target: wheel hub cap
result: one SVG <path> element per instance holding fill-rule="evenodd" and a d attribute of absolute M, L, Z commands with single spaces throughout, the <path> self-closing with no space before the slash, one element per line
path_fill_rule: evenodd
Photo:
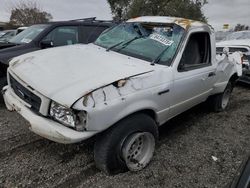
<path fill-rule="evenodd" d="M 151 133 L 145 132 L 143 133 L 135 133 L 129 136 L 125 141 L 122 148 L 122 156 L 125 161 L 128 168 L 132 171 L 136 171 L 140 170 L 146 166 L 150 161 L 153 155 L 155 146 L 155 141 L 154 137 Z"/>

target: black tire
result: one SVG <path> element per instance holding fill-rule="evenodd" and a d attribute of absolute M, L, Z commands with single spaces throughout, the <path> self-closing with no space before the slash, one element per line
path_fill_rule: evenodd
<path fill-rule="evenodd" d="M 0 90 L 2 90 L 2 88 L 8 84 L 7 81 L 7 77 L 0 77 L 0 87 L 1 89 Z"/>
<path fill-rule="evenodd" d="M 3 87 L 7 85 L 7 78 L 5 77 L 0 77 L 0 93 L 1 91 L 0 98 L 0 103 L 4 103 L 4 101 L 3 96 L 1 90 L 2 92 Z"/>
<path fill-rule="evenodd" d="M 230 81 L 229 81 L 223 93 L 218 94 L 211 97 L 208 101 L 210 108 L 215 112 L 221 112 L 225 110 L 228 106 L 229 101 L 231 93 L 232 93 L 234 84 Z M 226 105 L 224 101 L 223 103 L 223 101 L 225 97 L 225 95 L 229 95 L 228 101 Z"/>
<path fill-rule="evenodd" d="M 126 139 L 129 136 L 133 133 L 140 132 L 148 132 L 152 134 L 157 141 L 158 139 L 158 128 L 155 122 L 152 118 L 145 114 L 136 114 L 128 117 L 124 119 L 117 123 L 107 130 L 102 133 L 103 134 L 98 135 L 95 145 L 94 150 L 94 156 L 96 167 L 108 174 L 115 174 L 123 172 L 128 171 L 127 166 L 121 155 L 122 144 Z"/>

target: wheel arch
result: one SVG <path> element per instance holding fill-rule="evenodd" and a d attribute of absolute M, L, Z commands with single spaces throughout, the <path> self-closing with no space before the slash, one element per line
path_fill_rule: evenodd
<path fill-rule="evenodd" d="M 239 78 L 240 77 L 236 74 L 238 73 L 235 73 L 230 77 L 229 82 L 232 82 L 234 85 L 236 83 Z"/>
<path fill-rule="evenodd" d="M 146 108 L 144 109 L 138 110 L 130 113 L 126 115 L 121 118 L 118 118 L 114 123 L 113 121 L 112 125 L 108 126 L 99 132 L 100 133 L 108 131 L 108 130 L 113 128 L 122 121 L 133 116 L 136 116 L 138 114 L 144 114 L 150 117 L 155 123 L 157 127 L 159 126 L 157 113 L 152 109 L 147 108 L 146 110 Z"/>
<path fill-rule="evenodd" d="M 158 119 L 157 115 L 155 111 L 151 109 L 145 109 L 143 110 L 139 110 L 127 116 L 130 116 L 141 113 L 144 114 L 148 115 L 150 117 L 156 122 L 157 125 L 158 123 Z"/>
<path fill-rule="evenodd" d="M 157 125 L 159 124 L 158 122 L 158 118 L 157 114 L 154 110 L 149 108 L 147 108 L 143 109 L 137 110 L 128 114 L 114 123 L 111 127 L 123 120 L 129 117 L 139 114 L 144 114 L 150 117 L 154 120 Z"/>

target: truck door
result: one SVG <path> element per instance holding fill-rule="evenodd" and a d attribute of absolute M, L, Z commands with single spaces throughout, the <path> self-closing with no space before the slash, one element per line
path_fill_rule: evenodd
<path fill-rule="evenodd" d="M 174 116 L 196 105 L 205 100 L 209 95 L 215 82 L 216 69 L 212 62 L 211 49 L 211 44 L 210 33 L 203 31 L 205 32 L 199 32 L 191 33 L 188 38 L 180 61 L 176 70 L 174 77 L 173 99 L 170 109 L 170 115 Z"/>

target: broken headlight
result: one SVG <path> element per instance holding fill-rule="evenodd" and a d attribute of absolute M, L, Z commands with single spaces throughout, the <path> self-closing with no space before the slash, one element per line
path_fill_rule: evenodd
<path fill-rule="evenodd" d="M 57 103 L 53 101 L 52 102 L 50 108 L 50 116 L 54 119 L 63 124 L 66 126 L 74 128 L 77 130 L 81 131 L 85 129 L 86 123 L 86 119 L 87 115 L 85 111 L 77 111 L 70 108 L 68 108 Z"/>

